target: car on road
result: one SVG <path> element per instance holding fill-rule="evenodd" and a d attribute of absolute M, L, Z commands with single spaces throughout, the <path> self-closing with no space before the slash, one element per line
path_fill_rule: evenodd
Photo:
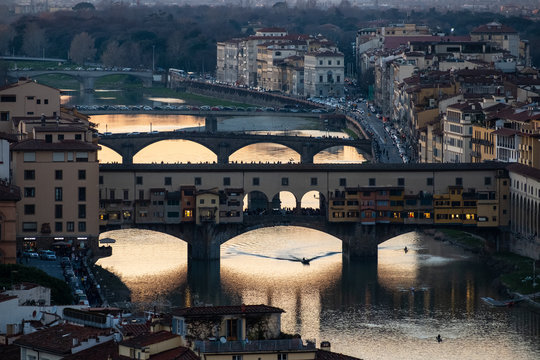
<path fill-rule="evenodd" d="M 140 135 L 140 132 L 134 131 L 136 132 L 131 132 L 126 135 Z"/>
<path fill-rule="evenodd" d="M 56 253 L 55 255 L 54 251 L 48 250 L 41 250 L 40 249 L 39 254 L 40 259 L 45 260 L 56 260 Z"/>
<path fill-rule="evenodd" d="M 24 257 L 31 258 L 39 258 L 39 254 L 37 252 L 33 251 L 24 251 L 23 254 Z"/>

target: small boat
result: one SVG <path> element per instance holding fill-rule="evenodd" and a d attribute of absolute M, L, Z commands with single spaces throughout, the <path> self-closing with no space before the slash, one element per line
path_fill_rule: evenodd
<path fill-rule="evenodd" d="M 523 300 L 522 298 L 503 300 L 496 300 L 490 297 L 482 297 L 481 299 L 487 304 L 496 307 L 511 307 L 515 304 Z"/>
<path fill-rule="evenodd" d="M 305 265 L 309 265 L 311 260 L 310 259 L 302 258 L 301 261 L 301 263 Z"/>

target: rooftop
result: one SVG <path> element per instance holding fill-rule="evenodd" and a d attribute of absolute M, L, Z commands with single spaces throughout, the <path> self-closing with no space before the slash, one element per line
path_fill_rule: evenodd
<path fill-rule="evenodd" d="M 65 140 L 58 142 L 47 142 L 44 140 L 39 140 L 32 139 L 28 140 L 24 140 L 20 142 L 11 145 L 11 151 L 42 151 L 65 150 L 76 150 L 97 151 L 100 147 L 96 145 L 91 143 L 77 140 Z"/>
<path fill-rule="evenodd" d="M 150 345 L 159 343 L 175 338 L 180 338 L 180 336 L 167 331 L 160 331 L 155 333 L 144 333 L 130 339 L 125 340 L 119 343 L 122 346 L 139 349 Z"/>

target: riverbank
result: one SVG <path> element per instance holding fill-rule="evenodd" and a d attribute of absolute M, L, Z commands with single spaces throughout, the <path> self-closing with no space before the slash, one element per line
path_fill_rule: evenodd
<path fill-rule="evenodd" d="M 423 232 L 427 234 L 433 236 L 436 240 L 448 242 L 480 256 L 493 271 L 497 276 L 494 286 L 498 288 L 499 292 L 504 295 L 518 298 L 525 297 L 535 306 L 540 308 L 540 281 L 536 280 L 536 287 L 533 277 L 538 275 L 534 268 L 534 260 L 530 258 L 507 252 L 500 252 L 492 253 L 486 250 L 486 243 L 484 239 L 476 235 L 463 231 L 448 229 L 441 229 L 439 230 L 431 229 Z"/>
<path fill-rule="evenodd" d="M 100 284 L 102 296 L 104 297 L 109 306 L 122 307 L 131 301 L 131 292 L 119 276 L 109 271 L 94 263 L 93 263 L 88 265 L 93 273 L 97 282 Z"/>

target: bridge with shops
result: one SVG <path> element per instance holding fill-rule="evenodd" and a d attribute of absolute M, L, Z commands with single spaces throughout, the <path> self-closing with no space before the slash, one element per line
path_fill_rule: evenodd
<path fill-rule="evenodd" d="M 103 212 L 129 213 L 134 215 L 125 219 L 117 217 L 115 222 L 102 223 L 101 231 L 130 227 L 156 230 L 173 235 L 187 242 L 190 260 L 219 259 L 220 245 L 238 235 L 258 228 L 274 226 L 298 226 L 315 229 L 332 235 L 342 240 L 344 257 L 349 258 L 376 256 L 379 244 L 395 236 L 417 229 L 438 226 L 465 228 L 482 236 L 498 246 L 501 234 L 499 222 L 490 221 L 507 213 L 508 205 L 500 194 L 504 189 L 501 184 L 508 176 L 504 164 L 496 163 L 464 164 L 233 164 L 100 164 L 100 198 Z M 236 218 L 223 218 L 199 224 L 173 221 L 163 218 L 138 218 L 137 211 L 141 203 L 148 203 L 147 214 L 166 213 L 165 208 L 156 207 L 152 192 L 178 192 L 183 186 L 190 186 L 197 191 L 211 190 L 216 192 L 236 189 L 247 197 L 248 209 Z M 415 216 L 404 216 L 398 221 L 366 222 L 358 218 L 354 220 L 347 219 L 346 208 L 335 203 L 337 199 L 345 205 L 345 193 L 351 190 L 364 191 L 370 188 L 388 192 L 393 189 L 400 189 L 402 203 L 388 204 L 386 209 Z M 477 221 L 465 222 L 465 217 L 459 206 L 449 207 L 448 211 L 457 211 L 463 215 L 459 221 L 441 220 L 435 219 L 432 202 L 426 205 L 419 201 L 405 204 L 404 199 L 432 198 L 437 195 L 448 195 L 456 189 L 463 189 L 479 203 L 470 211 L 475 213 Z M 274 200 L 283 192 L 290 193 L 296 200 L 296 207 L 289 212 L 273 212 Z M 302 199 L 314 196 L 319 199 L 320 211 L 311 213 L 302 208 Z M 376 209 L 375 204 L 357 204 L 357 209 Z M 265 211 L 253 211 L 252 198 L 257 198 L 257 208 L 263 207 Z M 124 193 L 123 199 L 107 198 L 111 193 Z M 417 218 L 416 214 L 430 212 L 428 217 Z M 216 204 L 216 211 L 227 210 Z M 489 213 L 484 223 L 480 218 Z"/>
<path fill-rule="evenodd" d="M 325 149 L 337 146 L 349 146 L 357 148 L 367 160 L 372 159 L 372 142 L 368 139 L 353 139 L 333 137 L 316 137 L 273 135 L 262 135 L 233 132 L 179 131 L 158 131 L 149 133 L 132 133 L 112 134 L 100 137 L 99 144 L 107 147 L 115 151 L 122 156 L 122 163 L 127 165 L 133 163 L 133 158 L 139 151 L 156 142 L 167 140 L 188 140 L 204 146 L 217 155 L 217 163 L 224 164 L 229 163 L 229 157 L 235 152 L 247 146 L 258 143 L 270 143 L 283 145 L 297 152 L 301 157 L 301 163 L 313 163 L 314 156 Z"/>

